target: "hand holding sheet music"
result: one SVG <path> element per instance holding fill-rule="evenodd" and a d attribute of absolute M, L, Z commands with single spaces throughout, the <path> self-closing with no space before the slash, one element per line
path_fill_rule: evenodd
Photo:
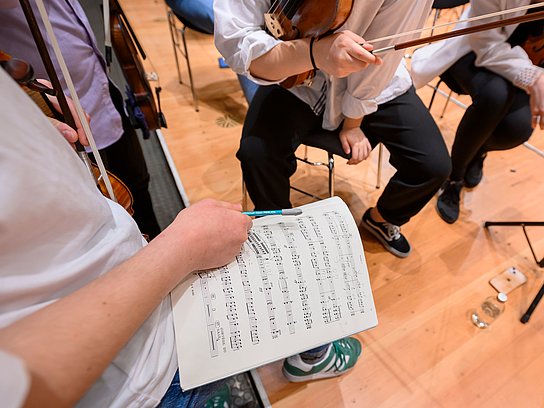
<path fill-rule="evenodd" d="M 292 355 L 375 326 L 377 319 L 362 245 L 357 227 L 346 205 L 338 197 L 303 206 L 303 214 L 295 217 L 270 216 L 257 219 L 241 252 L 232 263 L 221 268 L 197 273 L 180 284 L 172 293 L 176 338 L 182 388 L 186 390 Z"/>

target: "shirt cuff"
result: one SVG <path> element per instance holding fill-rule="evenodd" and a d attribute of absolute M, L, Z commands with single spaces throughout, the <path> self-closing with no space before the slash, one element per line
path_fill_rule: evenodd
<path fill-rule="evenodd" d="M 524 68 L 513 80 L 514 85 L 528 92 L 529 88 L 533 85 L 540 76 L 540 75 L 544 74 L 544 69 L 537 66 L 532 66 Z"/>
<path fill-rule="evenodd" d="M 367 115 L 371 114 L 377 111 L 378 107 L 378 102 L 374 99 L 363 100 L 353 96 L 353 95 L 347 93 L 343 96 L 342 103 L 342 112 L 345 117 L 354 118 L 360 118 Z"/>

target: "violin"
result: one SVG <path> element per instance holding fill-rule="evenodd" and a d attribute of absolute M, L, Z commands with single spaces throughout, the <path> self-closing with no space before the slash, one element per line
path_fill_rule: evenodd
<path fill-rule="evenodd" d="M 540 67 L 544 67 L 544 35 L 539 36 L 531 36 L 522 44 L 522 48 L 525 50 L 533 64 Z"/>
<path fill-rule="evenodd" d="M 134 200 L 132 194 L 127 186 L 115 175 L 108 170 L 107 169 L 107 174 L 109 178 L 114 194 L 118 204 L 120 205 L 132 216 L 134 215 L 133 204 Z M 106 186 L 99 169 L 95 163 L 91 163 L 92 170 L 97 186 L 100 191 L 105 197 L 109 197 Z"/>
<path fill-rule="evenodd" d="M 540 67 L 544 67 L 544 24 L 541 20 L 536 22 L 520 24 L 513 36 L 517 34 L 522 38 L 521 46 L 526 52 L 533 64 Z M 544 10 L 544 8 L 540 7 L 528 13 L 528 14 Z"/>
<path fill-rule="evenodd" d="M 348 18 L 353 7 L 353 0 L 274 0 L 269 11 L 264 15 L 266 27 L 271 35 L 278 39 L 285 41 L 306 38 L 313 38 L 318 39 L 331 33 L 342 26 Z M 306 72 L 290 77 L 280 84 L 287 89 L 297 85 L 310 84 L 316 73 L 314 69 Z"/>
<path fill-rule="evenodd" d="M 165 117 L 160 108 L 160 87 L 154 88 L 157 99 L 158 109 L 140 57 L 145 61 L 146 55 L 117 0 L 110 0 L 110 18 L 112 46 L 115 52 L 128 85 L 129 91 L 127 108 L 136 127 L 142 130 L 145 138 L 149 137 L 149 132 L 167 126 Z"/>

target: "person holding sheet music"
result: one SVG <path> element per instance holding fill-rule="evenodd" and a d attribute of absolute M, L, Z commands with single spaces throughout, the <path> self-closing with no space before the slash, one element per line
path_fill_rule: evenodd
<path fill-rule="evenodd" d="M 106 73 L 106 65 L 98 46 L 86 15 L 78 1 L 74 0 L 51 1 L 45 0 L 45 5 L 64 58 L 83 106 L 90 117 L 90 126 L 105 165 L 127 185 L 134 198 L 134 218 L 144 233 L 153 239 L 160 231 L 149 192 L 149 175 L 138 137 L 125 112 L 123 96 L 119 90 L 109 79 Z M 27 22 L 18 1 L 7 1 L 0 5 L 0 48 L 12 56 L 26 61 L 31 64 L 37 78 L 48 78 Z M 52 58 L 57 72 L 61 71 L 39 17 L 38 22 Z M 61 81 L 66 93 L 67 87 L 62 76 Z M 32 2 L 35 15 L 39 16 L 37 9 Z"/>
<path fill-rule="evenodd" d="M 241 163 L 245 183 L 256 209 L 278 209 L 291 207 L 289 178 L 296 170 L 295 152 L 302 138 L 323 128 L 338 132 L 344 151 L 352 156 L 347 164 L 356 165 L 366 159 L 377 144 L 382 142 L 391 154 L 390 162 L 397 171 L 389 181 L 375 207 L 369 208 L 363 217 L 361 225 L 377 238 L 385 248 L 396 256 L 407 257 L 412 247 L 399 229 L 419 212 L 433 196 L 450 172 L 448 153 L 439 129 L 412 87 L 410 76 L 402 63 L 402 52 L 386 53 L 382 60 L 369 53 L 370 47 L 360 35 L 370 39 L 415 29 L 424 25 L 433 1 L 405 2 L 355 1 L 349 18 L 337 33 L 313 41 L 310 50 L 310 38 L 287 41 L 277 40 L 266 31 L 264 16 L 270 9 L 291 6 L 287 2 L 260 0 L 251 8 L 235 0 L 215 1 L 215 43 L 231 68 L 263 85 L 257 92 L 248 111 L 237 156 Z M 285 89 L 277 85 L 286 78 L 313 68 L 319 69 L 311 85 Z M 373 46 L 384 47 L 395 41 L 390 39 Z"/>
<path fill-rule="evenodd" d="M 121 206 L 103 197 L 90 178 L 86 168 L 61 134 L 13 81 L 0 68 L 0 179 L 3 189 L 0 199 L 0 391 L 3 407 L 35 406 L 126 407 L 203 407 L 222 382 L 185 392 L 180 389 L 169 291 L 193 271 L 221 266 L 235 259 L 252 225 L 251 218 L 241 213 L 241 206 L 213 200 L 205 200 L 182 211 L 170 226 L 147 245 L 134 221 Z M 69 142 L 75 142 L 76 132 L 69 134 Z"/>
<path fill-rule="evenodd" d="M 452 149 L 452 171 L 449 179 L 440 190 L 437 202 L 437 209 L 441 218 L 450 224 L 458 220 L 460 210 L 462 188 L 474 188 L 481 182 L 483 175 L 483 164 L 489 151 L 511 149 L 527 141 L 536 127 L 544 128 L 544 69 L 536 65 L 521 46 L 529 35 L 543 38 L 544 25 L 541 20 L 520 25 L 511 25 L 456 38 L 422 48 L 414 53 L 412 61 L 412 76 L 417 87 L 422 86 L 439 75 L 453 91 L 471 95 L 472 101 L 458 125 Z M 472 0 L 467 17 L 476 16 L 539 3 L 541 0 Z M 501 19 L 522 15 L 528 11 L 521 11 L 514 14 L 504 15 Z"/>

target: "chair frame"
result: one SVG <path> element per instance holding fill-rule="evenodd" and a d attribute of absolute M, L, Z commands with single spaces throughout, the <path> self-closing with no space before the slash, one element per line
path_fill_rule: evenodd
<path fill-rule="evenodd" d="M 172 10 L 168 6 L 167 11 L 167 18 L 171 36 L 172 45 L 174 53 L 179 83 L 184 84 L 182 79 L 179 61 L 178 52 L 183 56 L 186 61 L 189 79 L 189 83 L 193 99 L 195 111 L 199 112 L 198 99 L 194 84 L 192 72 L 186 38 L 186 31 L 188 27 L 181 23 L 182 27 L 180 29 L 177 25 L 178 19 Z"/>

